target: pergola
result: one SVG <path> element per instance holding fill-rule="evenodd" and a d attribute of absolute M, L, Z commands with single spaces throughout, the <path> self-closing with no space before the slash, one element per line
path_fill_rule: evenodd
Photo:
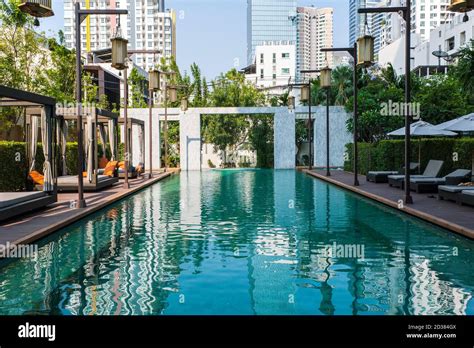
<path fill-rule="evenodd" d="M 87 154 L 87 160 L 82 162 L 82 168 L 78 168 L 79 174 L 86 168 L 87 178 L 84 182 L 84 189 L 90 191 L 98 190 L 111 185 L 119 180 L 117 177 L 105 177 L 99 174 L 98 147 L 97 130 L 99 130 L 99 137 L 105 153 L 107 138 L 104 127 L 108 127 L 108 138 L 111 149 L 111 160 L 118 160 L 118 139 L 117 135 L 118 119 L 118 114 L 106 110 L 93 107 L 84 107 L 81 111 L 83 117 L 82 120 L 86 130 L 85 134 L 87 138 L 84 147 Z M 77 122 L 77 107 L 73 106 L 69 107 L 59 107 L 55 110 L 58 117 L 64 121 L 73 121 Z M 74 184 L 69 180 L 61 180 L 68 177 L 58 177 L 58 188 L 62 191 L 75 191 L 78 187 L 78 183 Z M 61 149 L 63 160 L 65 155 L 65 122 L 63 122 L 62 131 Z"/>
<path fill-rule="evenodd" d="M 43 167 L 44 183 L 41 187 L 42 192 L 9 192 L 0 194 L 0 220 L 6 219 L 27 212 L 44 207 L 57 201 L 57 193 L 55 181 L 56 175 L 56 169 L 54 157 L 53 134 L 55 115 L 55 108 L 56 102 L 53 98 L 0 85 L 0 107 L 23 107 L 26 111 L 26 118 L 25 141 L 27 145 L 27 158 L 30 171 L 34 169 L 38 136 L 38 129 L 41 128 L 41 140 L 45 159 Z"/>

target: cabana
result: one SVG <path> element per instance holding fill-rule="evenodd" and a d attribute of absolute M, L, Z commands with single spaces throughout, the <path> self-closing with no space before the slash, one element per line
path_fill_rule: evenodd
<path fill-rule="evenodd" d="M 127 130 L 129 153 L 129 163 L 128 178 L 135 178 L 140 174 L 144 173 L 145 167 L 145 122 L 141 120 L 131 117 L 127 118 L 128 123 Z M 120 161 L 119 166 L 119 178 L 124 178 L 125 176 L 124 163 Z M 124 118 L 120 118 L 118 122 L 122 127 L 122 139 L 125 135 L 125 132 L 123 131 L 125 120 Z M 136 152 L 134 146 L 133 146 L 136 142 L 133 139 L 137 139 L 139 145 L 138 152 Z M 137 134 L 132 130 L 137 127 Z M 133 156 L 136 154 L 138 156 Z"/>
<path fill-rule="evenodd" d="M 26 121 L 25 138 L 27 146 L 27 158 L 30 175 L 41 184 L 41 190 L 37 191 L 23 192 L 0 192 L 0 221 L 5 220 L 38 209 L 43 208 L 57 201 L 57 195 L 55 183 L 55 177 L 53 137 L 53 132 L 55 116 L 55 109 L 56 101 L 52 98 L 24 91 L 3 86 L 0 86 L 0 107 L 24 107 L 26 110 Z M 39 130 L 41 128 L 41 139 L 44 157 L 43 174 L 34 172 Z"/>
<path fill-rule="evenodd" d="M 85 179 L 83 184 L 85 191 L 96 191 L 111 186 L 118 181 L 116 168 L 118 163 L 117 160 L 118 156 L 117 137 L 118 114 L 102 109 L 91 107 L 87 107 L 82 109 L 84 131 L 84 145 L 85 161 L 82 168 L 78 168 L 79 172 L 83 175 Z M 62 175 L 57 178 L 58 191 L 71 192 L 78 190 L 78 177 L 75 175 L 68 175 L 65 170 L 66 164 L 66 143 L 68 122 L 73 121 L 77 121 L 77 107 L 58 107 L 56 111 L 57 116 L 61 119 L 60 136 L 60 142 Z M 98 149 L 98 137 L 105 155 L 106 149 L 106 126 L 108 130 L 108 136 L 111 152 L 111 158 L 112 168 L 106 168 L 103 174 L 99 174 Z"/>

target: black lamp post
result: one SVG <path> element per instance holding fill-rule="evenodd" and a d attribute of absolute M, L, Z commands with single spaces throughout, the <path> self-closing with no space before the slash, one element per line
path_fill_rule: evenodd
<path fill-rule="evenodd" d="M 358 137 L 358 105 L 357 68 L 357 44 L 355 41 L 353 47 L 337 48 L 322 48 L 320 52 L 348 52 L 353 58 L 353 82 L 354 88 L 353 123 L 353 164 L 354 182 L 354 186 L 359 186 L 358 173 L 358 143 L 357 145 Z"/>
<path fill-rule="evenodd" d="M 76 207 L 78 208 L 82 208 L 86 207 L 86 203 L 84 199 L 83 182 L 83 177 L 82 173 L 84 157 L 83 144 L 82 115 L 82 88 L 81 49 L 81 30 L 80 26 L 83 20 L 89 15 L 124 15 L 128 14 L 128 11 L 124 9 L 80 9 L 80 2 L 75 2 L 75 9 L 76 51 L 76 92 L 77 114 L 77 126 L 78 148 L 78 162 L 77 160 L 78 168 L 78 199 Z"/>
<path fill-rule="evenodd" d="M 405 204 L 411 204 L 414 202 L 410 192 L 410 166 L 411 136 L 410 132 L 411 120 L 411 115 L 408 115 L 408 108 L 411 98 L 411 53 L 411 0 L 406 0 L 405 6 L 397 7 L 360 8 L 357 13 L 401 13 L 406 23 L 405 33 L 406 37 L 405 48 L 405 111 L 405 178 Z"/>

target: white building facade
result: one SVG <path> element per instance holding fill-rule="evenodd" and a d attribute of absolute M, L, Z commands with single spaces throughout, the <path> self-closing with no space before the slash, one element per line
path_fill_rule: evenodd
<path fill-rule="evenodd" d="M 258 89 L 268 90 L 270 94 L 279 94 L 282 89 L 286 89 L 290 79 L 294 81 L 296 74 L 296 45 L 274 44 L 255 46 L 255 73 L 249 74 L 246 75 L 246 79 L 255 85 Z"/>
<path fill-rule="evenodd" d="M 169 58 L 176 55 L 176 18 L 174 10 L 164 11 L 164 0 L 81 0 L 81 8 L 99 9 L 116 8 L 127 9 L 130 13 L 126 16 L 103 16 L 89 16 L 81 23 L 81 37 L 82 49 L 84 53 L 111 47 L 110 40 L 113 36 L 119 23 L 121 28 L 121 33 L 129 42 L 129 49 L 161 50 L 161 52 L 155 55 L 136 54 L 131 57 L 134 63 L 147 71 L 160 61 L 161 57 Z M 74 8 L 75 0 L 64 0 L 64 31 L 66 48 L 75 48 L 75 27 Z"/>

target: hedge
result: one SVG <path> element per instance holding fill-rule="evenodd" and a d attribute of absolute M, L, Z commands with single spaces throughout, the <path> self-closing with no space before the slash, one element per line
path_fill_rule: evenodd
<path fill-rule="evenodd" d="M 440 175 L 443 176 L 458 168 L 471 169 L 473 165 L 474 147 L 474 138 L 462 138 L 456 139 L 442 138 L 420 139 L 412 138 L 411 154 L 412 162 L 418 162 L 419 156 L 421 161 L 421 169 L 423 171 L 430 159 L 445 161 Z M 398 170 L 404 163 L 404 140 L 383 140 L 377 143 L 358 143 L 359 155 L 359 173 L 364 175 L 370 170 Z M 353 155 L 352 144 L 346 144 L 346 150 L 349 156 L 344 165 L 345 171 L 352 171 L 352 163 Z M 453 160 L 453 153 L 458 153 L 458 161 Z"/>
<path fill-rule="evenodd" d="M 2 164 L 0 167 L 0 192 L 16 191 L 20 191 L 32 188 L 27 186 L 29 185 L 27 178 L 29 168 L 26 153 L 26 145 L 24 142 L 0 141 L 0 163 Z M 77 173 L 77 143 L 68 143 L 66 150 L 66 157 L 67 173 L 72 175 Z M 42 147 L 41 143 L 38 143 L 35 165 L 35 169 L 41 173 L 42 173 L 44 160 Z M 59 150 L 57 149 L 57 154 L 59 154 Z M 98 153 L 101 153 L 100 148 Z"/>

